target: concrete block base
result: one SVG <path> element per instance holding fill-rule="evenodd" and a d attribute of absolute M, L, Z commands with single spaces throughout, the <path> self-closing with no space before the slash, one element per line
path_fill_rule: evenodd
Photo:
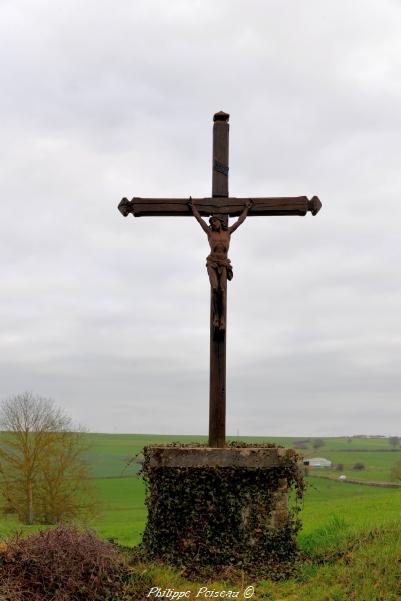
<path fill-rule="evenodd" d="M 293 565 L 297 552 L 296 535 L 299 525 L 288 508 L 288 493 L 295 480 L 300 477 L 298 464 L 299 458 L 293 451 L 271 446 L 258 446 L 228 447 L 221 449 L 196 446 L 149 446 L 144 449 L 144 475 L 148 490 L 147 494 L 148 520 L 143 538 L 142 547 L 149 558 L 156 559 L 191 570 L 208 567 L 217 570 L 229 566 L 268 576 L 274 576 L 278 566 L 286 570 Z"/>

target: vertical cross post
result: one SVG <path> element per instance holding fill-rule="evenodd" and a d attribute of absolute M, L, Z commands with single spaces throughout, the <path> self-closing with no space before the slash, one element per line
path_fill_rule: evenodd
<path fill-rule="evenodd" d="M 226 396 L 226 334 L 227 324 L 226 313 L 224 316 L 225 328 L 221 329 L 214 327 L 212 317 L 212 300 L 211 298 L 210 321 L 210 382 L 209 405 L 209 439 L 208 443 L 210 447 L 225 447 Z M 213 156 L 212 197 L 228 197 L 228 180 L 229 138 L 229 115 L 223 112 L 214 114 L 213 137 Z M 225 215 L 225 225 L 228 225 L 228 215 Z M 222 306 L 227 307 L 227 301 Z"/>

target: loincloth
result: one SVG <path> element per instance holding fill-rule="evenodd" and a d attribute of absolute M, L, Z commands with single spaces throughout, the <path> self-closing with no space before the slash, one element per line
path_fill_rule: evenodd
<path fill-rule="evenodd" d="M 223 273 L 223 269 L 226 268 L 227 278 L 228 280 L 232 280 L 233 276 L 233 270 L 230 259 L 227 257 L 222 257 L 215 253 L 211 253 L 206 259 L 206 267 L 209 268 L 209 267 L 213 269 L 220 275 Z"/>

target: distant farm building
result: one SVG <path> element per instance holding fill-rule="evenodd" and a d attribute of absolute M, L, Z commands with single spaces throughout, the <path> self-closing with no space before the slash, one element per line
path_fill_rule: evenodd
<path fill-rule="evenodd" d="M 330 468 L 332 467 L 332 463 L 330 460 L 323 458 L 315 457 L 317 458 L 312 458 L 308 460 L 309 462 L 309 467 L 313 467 Z"/>

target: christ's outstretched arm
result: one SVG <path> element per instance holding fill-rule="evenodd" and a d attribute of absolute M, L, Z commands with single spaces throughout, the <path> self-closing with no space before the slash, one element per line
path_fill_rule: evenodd
<path fill-rule="evenodd" d="M 228 229 L 229 234 L 233 233 L 244 221 L 246 218 L 248 214 L 249 209 L 253 206 L 253 202 L 254 201 L 251 200 L 247 201 L 244 209 L 242 213 L 239 217 L 237 221 L 231 226 Z"/>
<path fill-rule="evenodd" d="M 192 201 L 192 200 L 191 196 L 190 199 L 188 203 L 188 205 L 192 212 L 194 216 L 205 232 L 207 234 L 209 234 L 209 228 L 205 221 L 202 218 L 196 206 Z"/>

